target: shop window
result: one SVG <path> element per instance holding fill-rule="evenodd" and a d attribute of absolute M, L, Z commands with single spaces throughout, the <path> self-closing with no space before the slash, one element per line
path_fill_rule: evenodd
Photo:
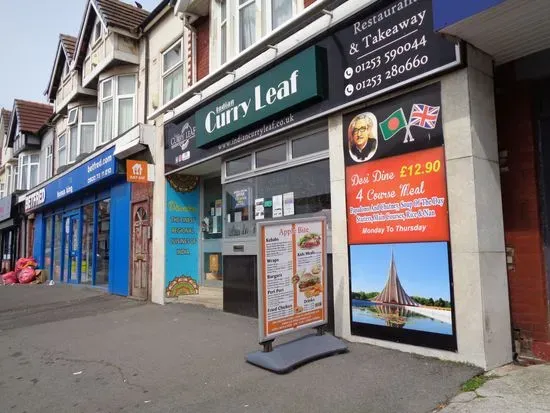
<path fill-rule="evenodd" d="M 101 132 L 98 140 L 100 145 L 105 143 L 122 134 L 134 126 L 136 106 L 135 100 L 136 88 L 136 79 L 135 75 L 120 75 L 108 79 L 102 82 L 100 89 L 101 93 L 100 104 L 101 126 Z"/>
<path fill-rule="evenodd" d="M 53 221 L 54 217 L 50 216 L 45 219 L 45 238 L 44 261 L 44 268 L 49 272 L 51 267 L 53 246 L 52 239 L 52 233 Z M 48 276 L 50 275 L 48 272 Z"/>
<path fill-rule="evenodd" d="M 54 250 L 53 259 L 54 263 L 53 270 L 53 279 L 59 282 L 61 275 L 61 260 L 62 240 L 63 232 L 62 219 L 62 215 L 55 215 L 54 228 Z"/>
<path fill-rule="evenodd" d="M 109 243 L 110 231 L 110 198 L 97 202 L 97 235 L 96 258 L 96 276 L 95 285 L 104 285 L 108 284 L 109 278 L 109 267 L 110 247 Z"/>
<path fill-rule="evenodd" d="M 283 162 L 287 160 L 287 147 L 286 143 L 285 143 L 262 150 L 256 152 L 255 158 L 256 168 L 260 168 L 279 163 Z"/>
<path fill-rule="evenodd" d="M 205 239 L 221 238 L 223 224 L 222 207 L 222 186 L 220 177 L 214 177 L 216 178 L 205 179 L 203 187 L 203 235 Z"/>
<path fill-rule="evenodd" d="M 330 197 L 330 185 L 329 162 L 327 158 L 319 161 L 309 163 L 229 183 L 224 186 L 226 205 L 225 237 L 254 236 L 257 222 L 265 220 L 290 218 L 294 216 L 307 216 L 320 213 L 330 219 L 331 202 Z"/>
<path fill-rule="evenodd" d="M 94 204 L 90 204 L 83 207 L 82 216 L 83 220 L 82 227 L 81 263 L 81 283 L 86 284 L 92 283 L 93 257 L 93 246 L 94 220 Z"/>
<path fill-rule="evenodd" d="M 231 176 L 243 173 L 252 170 L 252 155 L 247 155 L 242 157 L 226 162 L 225 167 L 226 172 L 226 176 Z"/>
<path fill-rule="evenodd" d="M 163 103 L 166 103 L 173 99 L 182 93 L 184 85 L 184 54 L 183 39 L 180 39 L 166 51 L 162 55 L 162 74 L 163 96 Z"/>
<path fill-rule="evenodd" d="M 328 136 L 325 132 L 320 132 L 315 134 L 314 134 L 293 140 L 291 144 L 291 152 L 293 158 L 298 158 L 310 155 L 314 153 L 325 151 L 329 149 Z"/>

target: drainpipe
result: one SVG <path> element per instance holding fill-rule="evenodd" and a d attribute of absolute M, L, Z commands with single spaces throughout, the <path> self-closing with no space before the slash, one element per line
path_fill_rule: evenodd
<path fill-rule="evenodd" d="M 145 37 L 145 64 L 144 87 L 144 112 L 143 124 L 147 124 L 147 121 L 149 110 L 148 106 L 149 102 L 149 57 L 150 53 L 149 48 L 149 38 L 147 34 Z"/>

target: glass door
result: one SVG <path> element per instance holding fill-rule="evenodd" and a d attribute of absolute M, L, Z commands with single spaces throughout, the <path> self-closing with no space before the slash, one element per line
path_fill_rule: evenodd
<path fill-rule="evenodd" d="M 223 279 L 222 254 L 222 238 L 223 228 L 222 205 L 222 192 L 221 177 L 203 179 L 202 222 L 202 285 L 217 286 L 221 287 Z"/>
<path fill-rule="evenodd" d="M 80 222 L 78 215 L 64 216 L 63 223 L 64 234 L 63 241 L 63 245 L 62 249 L 63 253 L 63 273 L 62 278 L 64 282 L 80 283 L 80 272 L 78 266 L 78 264 L 81 242 L 79 234 Z"/>

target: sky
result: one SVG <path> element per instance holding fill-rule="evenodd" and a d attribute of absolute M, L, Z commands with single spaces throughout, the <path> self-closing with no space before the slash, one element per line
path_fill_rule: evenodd
<path fill-rule="evenodd" d="M 388 275 L 392 248 L 393 250 L 398 276 L 405 291 L 409 296 L 418 296 L 429 298 L 450 300 L 449 275 L 447 244 L 443 242 L 430 243 L 385 244 L 377 245 L 355 245 L 351 247 L 351 279 L 353 292 L 380 292 L 384 288 Z"/>
<path fill-rule="evenodd" d="M 15 98 L 47 103 L 44 94 L 54 62 L 60 33 L 68 34 L 77 37 L 88 0 L 0 0 L 0 46 L 1 50 L 0 67 L 0 106 L 11 110 Z M 151 11 L 159 4 L 161 0 L 139 0 L 144 9 Z"/>

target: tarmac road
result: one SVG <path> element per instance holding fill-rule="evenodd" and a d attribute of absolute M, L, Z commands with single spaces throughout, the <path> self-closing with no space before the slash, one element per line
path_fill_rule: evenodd
<path fill-rule="evenodd" d="M 348 413 L 429 412 L 455 395 L 464 381 L 479 372 L 476 368 L 365 345 L 349 344 L 350 352 L 309 363 L 286 375 L 276 375 L 248 364 L 244 360 L 246 353 L 257 350 L 257 321 L 194 305 L 175 304 L 159 306 L 108 295 L 93 289 L 57 285 L 53 287 L 41 286 L 0 287 L 0 413 L 63 412 L 155 412 L 232 413 L 343 412 Z"/>

